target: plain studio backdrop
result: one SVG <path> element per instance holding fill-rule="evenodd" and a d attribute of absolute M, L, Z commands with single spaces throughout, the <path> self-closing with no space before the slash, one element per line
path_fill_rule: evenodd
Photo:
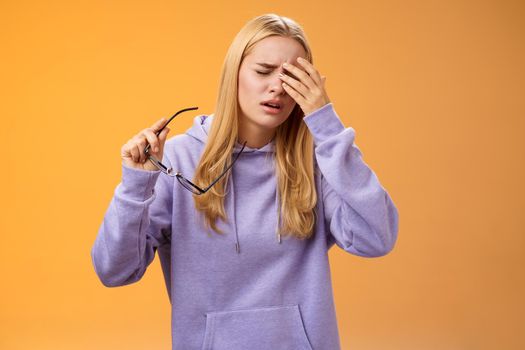
<path fill-rule="evenodd" d="M 172 124 L 170 137 L 189 128 L 195 115 L 213 112 L 221 68 L 227 48 L 240 28 L 252 17 L 271 12 L 290 17 L 302 24 L 313 48 L 314 65 L 326 78 L 326 89 L 343 123 L 356 129 L 356 143 L 397 206 L 400 214 L 399 239 L 391 254 L 372 259 L 353 256 L 334 246 L 329 252 L 342 349 L 364 350 L 525 349 L 525 234 L 524 198 L 525 120 L 525 3 L 521 1 L 211 1 L 35 1 L 5 0 L 0 3 L 1 138 L 3 147 L 0 261 L 0 349 L 170 349 L 170 306 L 157 257 L 139 283 L 117 288 L 105 288 L 98 279 L 91 264 L 90 250 L 121 174 L 120 147 L 138 131 L 184 107 L 200 107 Z"/>

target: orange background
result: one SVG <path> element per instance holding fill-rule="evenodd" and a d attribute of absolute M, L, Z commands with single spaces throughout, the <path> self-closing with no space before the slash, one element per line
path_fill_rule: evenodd
<path fill-rule="evenodd" d="M 525 349 L 525 222 L 524 207 L 525 111 L 524 37 L 525 9 L 524 1 L 189 1 L 4 1 L 0 2 L 1 50 L 1 109 L 3 152 L 0 263 L 0 349 L 170 349 L 170 307 L 157 257 L 140 283 L 118 288 L 106 288 L 99 282 L 91 263 L 90 250 L 120 176 L 120 147 L 138 131 L 184 107 L 200 106 L 173 125 L 171 135 L 187 130 L 196 114 L 213 113 L 221 65 L 230 42 L 247 20 L 271 11 L 294 19 L 302 24 L 311 42 L 316 68 L 327 77 L 326 89 L 345 125 L 355 128 L 357 144 L 400 210 L 400 230 L 396 247 L 389 255 L 372 260 L 350 255 L 336 246 L 329 252 L 342 348 L 355 350 L 432 349 Z"/>

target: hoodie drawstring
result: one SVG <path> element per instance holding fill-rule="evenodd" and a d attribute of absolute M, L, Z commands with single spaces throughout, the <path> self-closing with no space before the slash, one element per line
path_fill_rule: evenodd
<path fill-rule="evenodd" d="M 279 205 L 278 191 L 276 185 L 275 201 L 275 205 L 277 209 L 277 221 L 276 230 L 277 240 L 280 245 L 281 243 L 281 235 L 279 232 L 280 223 L 281 215 L 279 214 L 282 214 L 281 209 Z"/>
<path fill-rule="evenodd" d="M 232 224 L 235 237 L 235 248 L 238 254 L 239 252 L 240 254 L 240 246 L 237 228 L 236 222 L 237 222 L 236 218 L 235 203 L 235 195 L 233 183 L 233 176 L 229 176 L 229 183 L 231 194 L 230 207 L 228 211 L 227 212 L 231 213 L 232 217 L 228 219 L 233 220 Z"/>
<path fill-rule="evenodd" d="M 237 228 L 236 221 L 235 201 L 235 195 L 233 181 L 233 176 L 229 176 L 229 183 L 231 194 L 231 199 L 229 202 L 229 208 L 228 212 L 232 214 L 231 220 L 233 220 L 232 224 L 235 237 L 235 248 L 237 253 L 240 254 L 240 246 L 238 232 Z M 280 221 L 281 215 L 277 215 L 276 234 L 278 243 L 281 244 L 281 234 L 279 233 Z M 277 188 L 276 187 L 275 200 L 275 205 L 277 209 L 277 214 L 281 210 L 279 206 L 279 201 Z M 282 215 L 282 210 L 281 213 Z"/>

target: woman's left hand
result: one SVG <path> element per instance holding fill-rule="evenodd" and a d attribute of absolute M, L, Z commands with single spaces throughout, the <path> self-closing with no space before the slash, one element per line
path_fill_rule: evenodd
<path fill-rule="evenodd" d="M 325 90 L 324 85 L 326 78 L 325 76 L 321 76 L 312 64 L 305 59 L 298 57 L 297 61 L 304 69 L 304 70 L 297 67 L 295 65 L 284 63 L 283 68 L 291 73 L 300 80 L 292 78 L 289 74 L 279 75 L 283 82 L 283 86 L 285 90 L 300 106 L 303 111 L 305 116 L 331 102 Z"/>

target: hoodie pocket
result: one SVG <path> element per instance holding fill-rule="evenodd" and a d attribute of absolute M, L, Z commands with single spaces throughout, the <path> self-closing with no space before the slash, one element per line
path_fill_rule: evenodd
<path fill-rule="evenodd" d="M 298 304 L 288 306 L 280 306 L 216 312 L 206 312 L 206 327 L 202 350 L 257 350 L 278 349 L 313 350 L 306 334 Z"/>

